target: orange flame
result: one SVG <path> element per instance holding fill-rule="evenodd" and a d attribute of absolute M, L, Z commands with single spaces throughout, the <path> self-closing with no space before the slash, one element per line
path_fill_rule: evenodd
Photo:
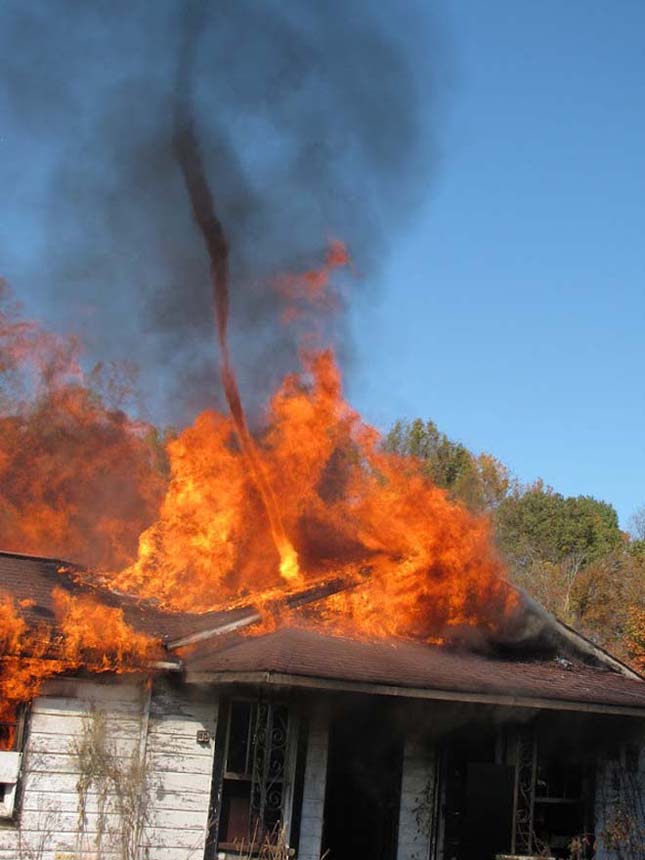
<path fill-rule="evenodd" d="M 453 502 L 423 476 L 418 463 L 381 451 L 378 436 L 343 400 L 339 373 L 330 350 L 304 356 L 304 372 L 287 378 L 271 402 L 266 429 L 257 442 L 257 454 L 280 502 L 284 523 L 297 548 L 306 581 L 344 574 L 362 582 L 355 590 L 328 600 L 325 608 L 347 621 L 355 631 L 376 635 L 405 635 L 431 639 L 447 627 L 462 625 L 494 628 L 514 602 L 502 578 L 503 568 L 492 546 L 489 522 Z M 275 551 L 244 463 L 233 443 L 231 420 L 215 413 L 204 413 L 169 446 L 171 479 L 158 521 L 142 534 L 137 561 L 114 579 L 119 588 L 158 598 L 175 610 L 206 610 L 239 596 L 277 585 Z M 356 573 L 361 568 L 370 572 L 363 582 Z"/>
<path fill-rule="evenodd" d="M 153 598 L 174 611 L 202 611 L 242 601 L 268 606 L 293 585 L 341 577 L 355 586 L 318 604 L 314 623 L 352 635 L 412 637 L 434 643 L 461 627 L 495 631 L 517 602 L 492 543 L 489 519 L 474 515 L 429 482 L 417 461 L 384 452 L 379 435 L 344 401 L 339 370 L 331 350 L 303 350 L 301 371 L 286 377 L 268 405 L 261 432 L 250 434 L 221 330 L 222 371 L 232 415 L 206 411 L 166 445 L 168 480 L 153 428 L 131 421 L 122 410 L 108 408 L 79 368 L 77 343 L 55 338 L 9 313 L 0 316 L 0 369 L 16 374 L 31 366 L 31 399 L 12 397 L 8 409 L 0 402 L 0 545 L 17 550 L 66 557 L 113 571 L 102 578 L 114 588 Z M 58 626 L 29 631 L 9 597 L 0 601 L 0 720 L 37 692 L 44 678 L 85 665 L 93 671 L 125 671 L 143 665 L 154 651 L 153 642 L 130 629 L 119 612 L 61 592 L 54 594 Z M 289 306 L 333 306 L 328 290 L 333 269 L 349 261 L 343 245 L 334 243 L 320 271 L 281 280 L 276 286 Z M 286 613 L 279 623 L 297 623 Z"/>
<path fill-rule="evenodd" d="M 14 741 L 14 725 L 18 706 L 37 696 L 44 681 L 56 675 L 83 667 L 89 671 L 122 673 L 143 668 L 157 655 L 158 648 L 154 640 L 135 631 L 126 623 L 121 610 L 102 606 L 89 597 L 74 597 L 59 588 L 53 592 L 56 629 L 45 624 L 29 629 L 10 596 L 0 594 L 0 724 L 5 724 L 8 730 L 0 733 L 0 749 L 11 749 Z"/>
<path fill-rule="evenodd" d="M 136 550 L 138 537 L 145 527 L 154 520 L 164 492 L 163 461 L 166 457 L 155 427 L 130 419 L 118 404 L 127 394 L 128 384 L 99 366 L 85 376 L 80 367 L 78 342 L 53 335 L 34 322 L 21 318 L 19 307 L 11 306 L 0 282 L 0 543 L 1 549 L 66 558 L 91 566 L 121 566 L 127 564 Z"/>

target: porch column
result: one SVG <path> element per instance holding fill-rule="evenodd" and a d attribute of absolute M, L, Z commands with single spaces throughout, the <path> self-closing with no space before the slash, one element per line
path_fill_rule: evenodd
<path fill-rule="evenodd" d="M 298 860 L 319 860 L 321 853 L 326 782 L 329 733 L 329 717 L 326 702 L 316 707 L 310 718 L 305 769 Z"/>
<path fill-rule="evenodd" d="M 436 751 L 428 742 L 415 737 L 408 737 L 405 742 L 402 775 L 398 835 L 397 860 L 428 860 L 433 837 L 437 758 Z"/>

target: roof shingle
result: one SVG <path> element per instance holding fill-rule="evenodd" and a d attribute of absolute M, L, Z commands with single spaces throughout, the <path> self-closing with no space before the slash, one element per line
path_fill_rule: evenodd
<path fill-rule="evenodd" d="M 503 694 L 509 696 L 618 706 L 643 709 L 645 715 L 645 682 L 625 677 L 617 672 L 588 665 L 580 661 L 557 659 L 542 660 L 500 659 L 472 653 L 405 641 L 369 641 L 325 635 L 310 629 L 287 628 L 262 636 L 249 636 L 230 642 L 225 646 L 188 656 L 185 660 L 188 671 L 193 673 L 238 674 L 264 672 L 311 678 L 463 693 Z"/>

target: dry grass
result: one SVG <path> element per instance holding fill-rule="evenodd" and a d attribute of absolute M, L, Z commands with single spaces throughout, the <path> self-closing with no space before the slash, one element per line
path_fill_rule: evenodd
<path fill-rule="evenodd" d="M 91 835 L 92 847 L 100 858 L 106 839 L 112 852 L 116 850 L 118 860 L 145 860 L 148 850 L 141 847 L 142 837 L 149 820 L 151 804 L 151 786 L 145 763 L 137 750 L 126 756 L 119 756 L 108 738 L 105 713 L 93 711 L 85 721 L 81 736 L 75 743 L 73 751 L 78 761 L 79 777 L 77 785 L 79 817 L 79 850 L 91 838 L 87 831 L 88 819 L 87 805 L 90 791 L 96 792 L 98 813 L 96 826 Z"/>
<path fill-rule="evenodd" d="M 295 856 L 295 851 L 288 846 L 284 827 L 278 827 L 272 832 L 260 836 L 259 828 L 256 824 L 255 830 L 250 840 L 239 848 L 238 856 L 244 860 L 288 860 Z"/>

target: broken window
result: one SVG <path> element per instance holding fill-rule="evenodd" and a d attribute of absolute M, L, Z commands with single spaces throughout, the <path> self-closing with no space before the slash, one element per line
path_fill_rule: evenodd
<path fill-rule="evenodd" d="M 0 819 L 12 818 L 14 812 L 22 757 L 25 717 L 26 713 L 23 708 L 18 713 L 15 719 L 11 721 L 0 723 Z"/>
<path fill-rule="evenodd" d="M 218 843 L 220 847 L 229 847 L 276 836 L 284 818 L 289 730 L 289 712 L 284 704 L 235 700 L 230 703 L 226 733 Z"/>

